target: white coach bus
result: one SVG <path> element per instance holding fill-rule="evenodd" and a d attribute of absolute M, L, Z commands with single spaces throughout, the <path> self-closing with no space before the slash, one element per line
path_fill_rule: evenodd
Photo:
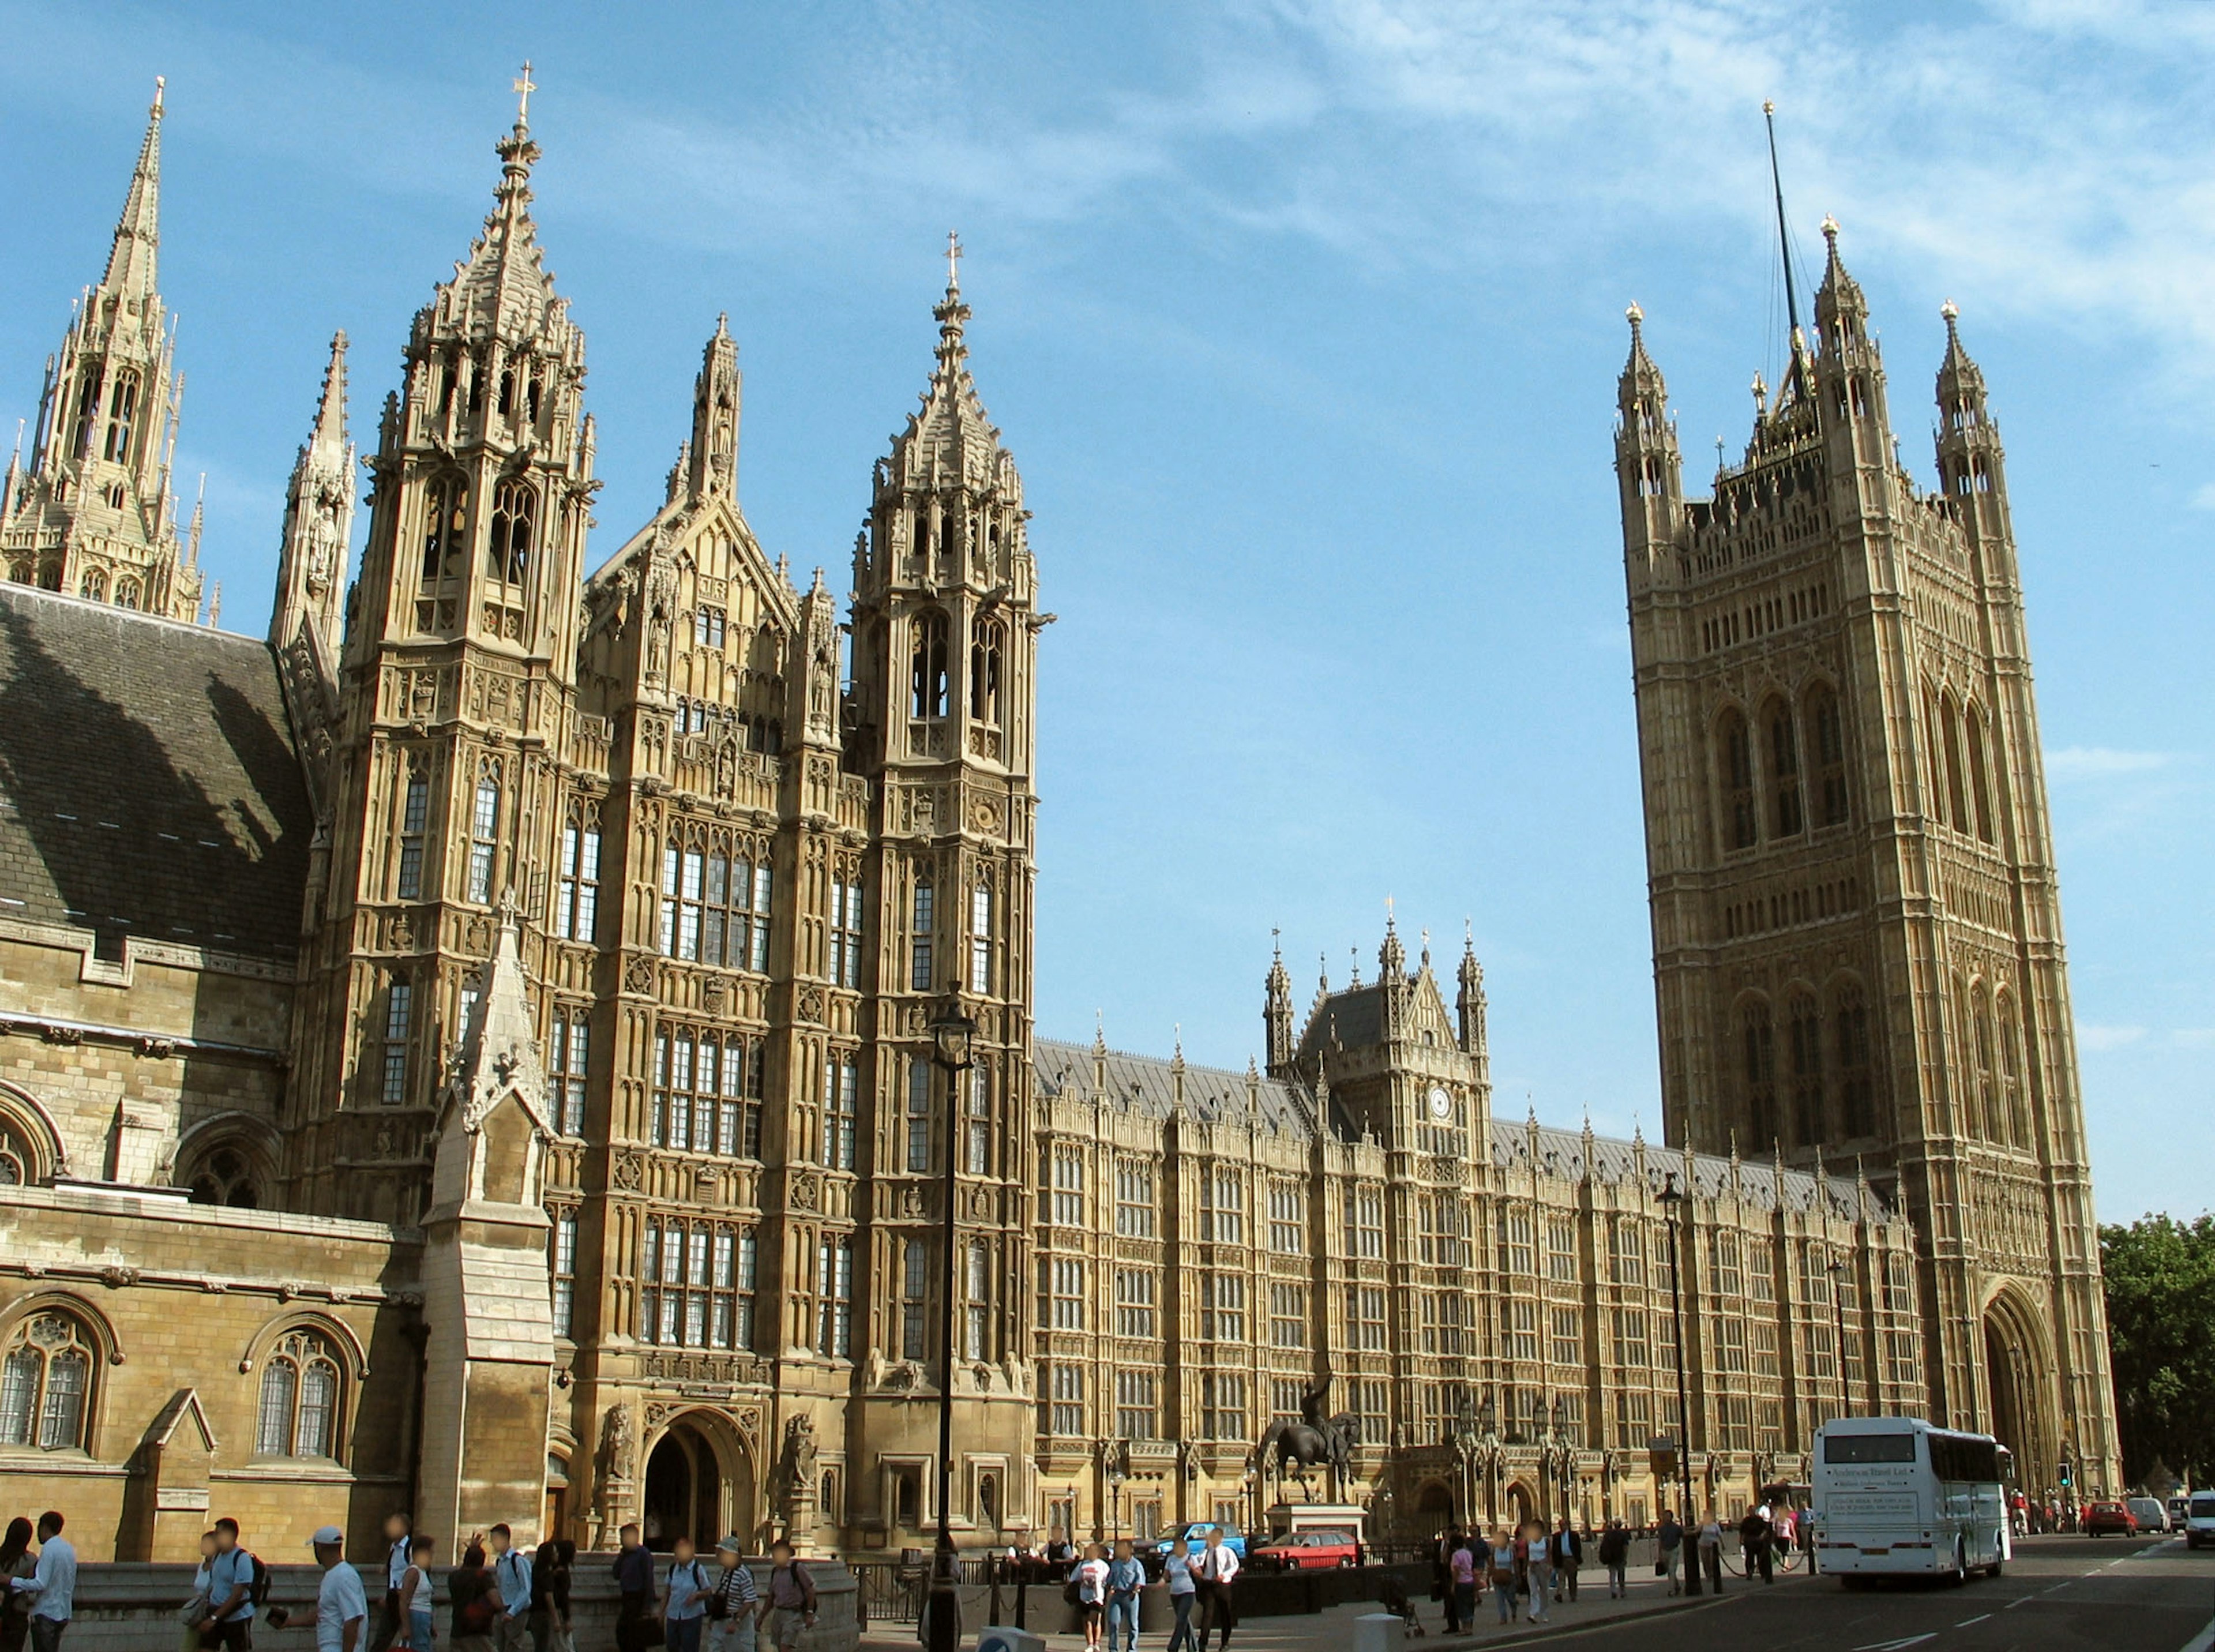
<path fill-rule="evenodd" d="M 1934 1574 L 1961 1581 L 1979 1569 L 1997 1576 L 2012 1553 L 2008 1500 L 2012 1466 L 2008 1452 L 1990 1436 L 1942 1429 L 1915 1417 L 1834 1418 L 1818 1431 L 1812 1479 L 1819 1566 L 1847 1580 L 1874 1575 Z"/>

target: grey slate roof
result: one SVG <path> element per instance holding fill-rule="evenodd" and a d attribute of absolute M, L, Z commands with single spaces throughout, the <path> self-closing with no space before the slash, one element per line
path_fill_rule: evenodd
<path fill-rule="evenodd" d="M 1172 1060 L 1110 1050 L 1105 1056 L 1107 1104 L 1123 1103 L 1150 1118 L 1167 1118 L 1172 1108 L 1175 1083 Z M 1235 1121 L 1248 1115 L 1249 1090 L 1257 1082 L 1243 1072 L 1187 1063 L 1184 1073 L 1184 1095 L 1187 1114 L 1210 1122 Z M 1090 1093 L 1094 1085 L 1095 1054 L 1092 1046 L 1036 1037 L 1032 1046 L 1038 1091 L 1044 1096 Z M 1258 1127 L 1311 1138 L 1316 1133 L 1312 1098 L 1298 1087 L 1266 1078 L 1258 1080 Z"/>
<path fill-rule="evenodd" d="M 1493 1163 L 1501 1170 L 1526 1168 L 1535 1160 L 1538 1170 L 1574 1181 L 1588 1176 L 1603 1183 L 1618 1183 L 1635 1176 L 1635 1144 L 1610 1137 L 1592 1137 L 1588 1166 L 1585 1137 L 1579 1132 L 1541 1126 L 1537 1130 L 1535 1156 L 1529 1124 L 1494 1117 L 1490 1127 Z M 1814 1210 L 1827 1197 L 1835 1213 L 1850 1218 L 1858 1210 L 1855 1179 L 1827 1173 L 1820 1181 L 1811 1172 L 1786 1168 L 1782 1173 L 1782 1207 L 1788 1210 Z M 1738 1183 L 1749 1204 L 1772 1209 L 1779 1204 L 1779 1171 L 1773 1161 L 1739 1160 L 1737 1169 Z M 1691 1191 L 1702 1197 L 1715 1197 L 1730 1188 L 1733 1162 L 1727 1156 L 1698 1153 L 1692 1156 Z M 1668 1173 L 1682 1174 L 1685 1158 L 1680 1149 L 1647 1143 L 1644 1156 L 1648 1176 L 1655 1182 Z M 1885 1210 L 1885 1201 L 1873 1190 L 1869 1195 L 1873 1209 Z"/>
<path fill-rule="evenodd" d="M 266 958 L 288 958 L 297 946 L 313 818 L 273 654 L 263 642 L 71 598 L 15 583 L 0 583 L 0 917 L 64 924 L 95 930 L 100 955 L 118 958 L 126 935 Z"/>

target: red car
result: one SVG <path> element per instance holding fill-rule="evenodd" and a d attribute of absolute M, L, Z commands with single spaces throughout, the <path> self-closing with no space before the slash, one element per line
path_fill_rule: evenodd
<path fill-rule="evenodd" d="M 1258 1569 L 1282 1570 L 1317 1569 L 1354 1567 L 1359 1562 L 1359 1547 L 1353 1532 L 1316 1528 L 1279 1536 L 1255 1548 L 1252 1562 Z"/>
<path fill-rule="evenodd" d="M 2109 1534 L 2137 1535 L 2140 1529 L 2139 1523 L 2126 1505 L 2119 1502 L 2099 1502 L 2087 1504 L 2081 1517 L 2080 1528 L 2084 1534 L 2093 1536 Z"/>

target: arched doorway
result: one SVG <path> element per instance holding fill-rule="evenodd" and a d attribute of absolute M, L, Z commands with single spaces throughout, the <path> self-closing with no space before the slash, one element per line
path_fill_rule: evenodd
<path fill-rule="evenodd" d="M 1419 1536 L 1427 1540 L 1442 1537 L 1456 1521 L 1451 1491 L 1443 1482 L 1433 1480 L 1424 1483 L 1419 1490 L 1415 1506 L 1415 1517 Z"/>
<path fill-rule="evenodd" d="M 1535 1491 L 1519 1479 L 1506 1488 L 1503 1514 L 1512 1528 L 1519 1530 L 1523 1526 L 1537 1521 L 1538 1503 Z"/>
<path fill-rule="evenodd" d="M 2031 1319 L 2009 1293 L 2003 1292 L 1988 1305 L 1984 1322 L 1988 1430 L 2015 1455 L 2017 1486 L 2031 1495 L 2041 1495 L 2052 1483 L 2051 1449 L 2041 1399 L 2040 1373 L 2047 1368 Z"/>
<path fill-rule="evenodd" d="M 721 1537 L 732 1532 L 751 1533 L 758 1520 L 750 1459 L 735 1430 L 717 1414 L 696 1410 L 673 1420 L 647 1456 L 642 1516 L 644 1538 L 649 1549 L 666 1552 L 679 1536 L 691 1538 L 696 1548 L 710 1553 Z"/>

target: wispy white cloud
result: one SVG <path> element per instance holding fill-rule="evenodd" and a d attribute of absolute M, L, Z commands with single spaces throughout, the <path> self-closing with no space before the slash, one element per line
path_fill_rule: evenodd
<path fill-rule="evenodd" d="M 2102 1025 L 2079 1023 L 2077 1030 L 2078 1045 L 2084 1050 L 2097 1053 L 2108 1052 L 2138 1044 L 2146 1038 L 2148 1029 L 2138 1025 Z"/>
<path fill-rule="evenodd" d="M 2176 754 L 2163 752 L 2073 746 L 2050 751 L 2046 755 L 2046 771 L 2050 780 L 2059 782 L 2107 779 L 2126 775 L 2141 775 L 2170 767 L 2177 761 Z"/>
<path fill-rule="evenodd" d="M 2209 482 L 2200 487 L 2192 496 L 2191 502 L 2195 508 L 2205 510 L 2215 510 L 2215 482 Z"/>
<path fill-rule="evenodd" d="M 2193 1048 L 2215 1047 L 2215 1028 L 2185 1028 L 2172 1030 L 2169 1042 L 2180 1047 Z"/>

